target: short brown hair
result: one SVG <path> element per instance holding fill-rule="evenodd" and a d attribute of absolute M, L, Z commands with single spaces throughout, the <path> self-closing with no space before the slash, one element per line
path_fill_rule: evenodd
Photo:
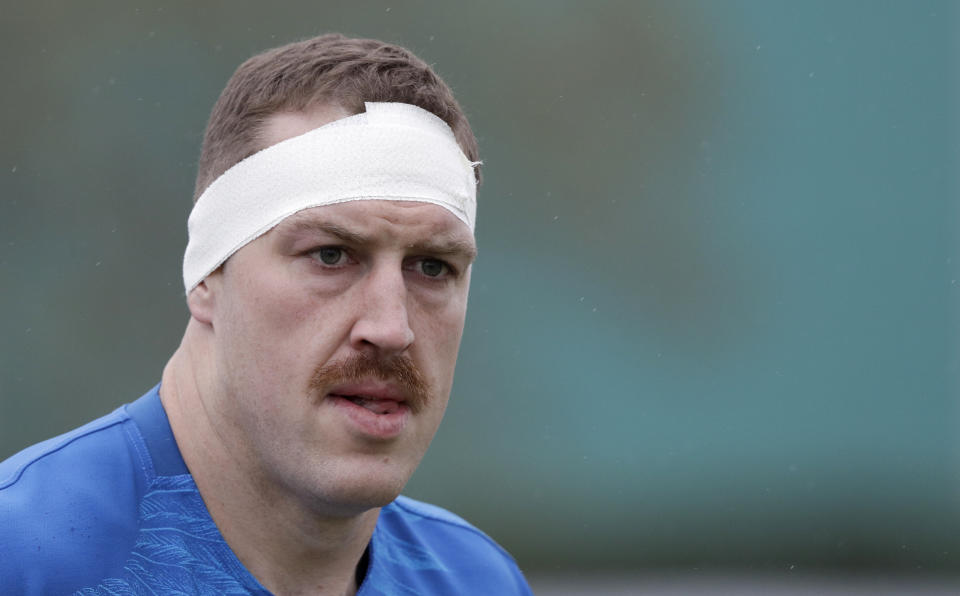
<path fill-rule="evenodd" d="M 270 115 L 283 111 L 299 111 L 321 103 L 337 103 L 350 114 L 364 112 L 364 102 L 400 102 L 416 105 L 440 117 L 451 127 L 462 150 L 471 161 L 479 161 L 477 143 L 466 117 L 449 88 L 427 64 L 402 47 L 376 40 L 348 38 L 339 34 L 328 34 L 268 50 L 245 61 L 231 77 L 213 109 L 206 130 L 199 162 L 194 197 L 194 202 L 213 181 L 229 168 L 260 149 L 258 139 L 264 122 Z"/>

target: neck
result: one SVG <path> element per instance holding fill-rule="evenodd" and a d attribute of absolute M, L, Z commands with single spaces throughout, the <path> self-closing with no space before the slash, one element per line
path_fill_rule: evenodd
<path fill-rule="evenodd" d="M 228 544 L 241 562 L 267 589 L 276 594 L 354 594 L 357 588 L 356 569 L 371 538 L 379 512 L 379 508 L 351 514 L 324 513 L 321 507 L 278 486 L 249 465 L 243 446 L 231 441 L 205 404 L 215 388 L 210 351 L 202 349 L 203 331 L 192 318 L 181 344 L 163 371 L 160 395 L 178 446 L 213 520 Z"/>

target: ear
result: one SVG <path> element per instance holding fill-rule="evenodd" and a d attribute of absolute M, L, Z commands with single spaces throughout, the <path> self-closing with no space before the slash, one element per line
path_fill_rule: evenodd
<path fill-rule="evenodd" d="M 188 308 L 192 317 L 202 324 L 212 326 L 215 300 L 214 293 L 205 278 L 188 294 L 187 299 Z"/>

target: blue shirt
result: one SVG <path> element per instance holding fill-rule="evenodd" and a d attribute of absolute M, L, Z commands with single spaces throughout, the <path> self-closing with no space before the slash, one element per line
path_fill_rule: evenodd
<path fill-rule="evenodd" d="M 211 518 L 178 449 L 159 396 L 159 385 L 136 401 L 82 427 L 28 448 L 0 464 L 0 594 L 199 594 L 222 595 L 270 594 L 235 557 Z M 495 594 L 530 594 L 529 588 L 511 556 L 484 534 L 451 512 L 401 496 L 382 509 L 368 548 L 368 565 L 358 595 Z"/>

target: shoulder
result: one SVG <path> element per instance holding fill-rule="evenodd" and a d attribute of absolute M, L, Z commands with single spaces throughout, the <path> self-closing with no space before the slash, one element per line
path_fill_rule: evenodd
<path fill-rule="evenodd" d="M 400 496 L 384 510 L 385 514 L 401 517 L 412 526 L 427 530 L 429 534 L 448 539 L 454 538 L 468 543 L 482 550 L 489 550 L 493 553 L 512 560 L 509 554 L 489 536 L 459 516 L 443 508 L 404 496 Z"/>
<path fill-rule="evenodd" d="M 85 448 L 97 443 L 101 443 L 111 435 L 116 433 L 116 427 L 129 418 L 119 409 L 113 412 L 66 433 L 30 446 L 0 463 L 0 495 L 8 496 L 11 492 L 43 477 L 35 476 L 30 469 L 56 467 L 72 463 L 81 457 Z"/>
<path fill-rule="evenodd" d="M 529 589 L 523 576 L 511 555 L 486 534 L 459 516 L 442 508 L 401 496 L 382 510 L 373 545 L 374 566 L 389 567 L 393 580 L 401 585 L 391 585 L 389 590 L 398 593 L 426 593 L 491 594 L 530 594 Z"/>
<path fill-rule="evenodd" d="M 116 563 L 129 549 L 126 541 L 133 538 L 136 523 L 138 496 L 146 481 L 145 471 L 149 463 L 138 450 L 132 437 L 136 430 L 126 413 L 121 409 L 67 433 L 29 447 L 0 463 L 0 542 L 0 575 L 5 586 L 34 585 L 56 576 L 56 585 L 44 584 L 50 591 L 72 591 L 72 579 Z"/>

